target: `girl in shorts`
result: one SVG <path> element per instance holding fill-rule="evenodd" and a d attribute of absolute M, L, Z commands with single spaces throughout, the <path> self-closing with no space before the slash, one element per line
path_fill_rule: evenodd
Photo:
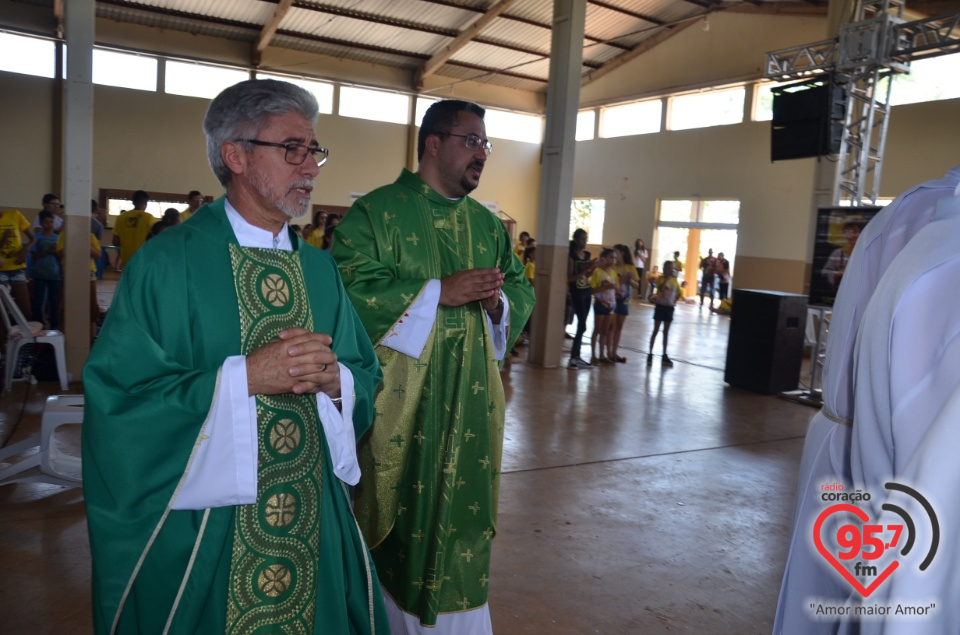
<path fill-rule="evenodd" d="M 616 306 L 612 318 L 613 322 L 611 326 L 610 359 L 619 363 L 625 363 L 628 358 L 618 355 L 619 344 L 625 319 L 629 313 L 629 305 L 633 289 L 639 289 L 639 283 L 629 247 L 623 244 L 618 244 L 613 247 L 619 258 L 619 265 L 615 268 L 618 275 L 618 286 L 616 294 Z"/>
<path fill-rule="evenodd" d="M 601 251 L 597 267 L 591 275 L 590 282 L 594 297 L 594 329 L 591 339 L 592 364 L 603 362 L 612 363 L 610 351 L 611 327 L 613 323 L 613 313 L 616 306 L 616 291 L 618 284 L 618 277 L 615 269 L 617 260 L 616 251 L 606 248 Z"/>
<path fill-rule="evenodd" d="M 653 350 L 656 337 L 660 328 L 663 323 L 662 366 L 672 367 L 673 363 L 667 355 L 668 335 L 674 312 L 675 306 L 682 296 L 681 288 L 675 275 L 674 262 L 669 260 L 664 263 L 662 275 L 657 283 L 652 299 L 655 305 L 654 316 L 654 328 L 650 339 L 647 366 L 653 365 Z"/>

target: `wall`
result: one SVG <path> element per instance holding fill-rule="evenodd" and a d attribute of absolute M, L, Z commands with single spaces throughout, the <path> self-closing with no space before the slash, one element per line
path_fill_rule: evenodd
<path fill-rule="evenodd" d="M 0 130 L 0 176 L 0 207 L 39 208 L 43 194 L 60 187 L 54 184 L 54 166 L 52 158 L 55 154 L 55 118 L 59 110 L 54 108 L 55 85 L 53 80 L 9 73 L 0 73 Z"/>
<path fill-rule="evenodd" d="M 122 188 L 164 192 L 185 192 L 198 188 L 206 194 L 220 194 L 221 188 L 208 167 L 201 125 L 209 100 L 102 86 L 95 86 L 93 193 L 99 188 Z M 0 188 L 0 205 L 35 210 L 44 192 L 60 190 L 53 168 L 57 152 L 53 80 L 0 72 L 0 112 L 5 142 L 0 147 L 0 170 L 17 178 L 6 178 Z M 317 128 L 318 140 L 332 151 L 329 160 L 319 174 L 313 202 L 348 206 L 351 192 L 365 192 L 395 179 L 406 162 L 408 137 L 407 126 L 342 117 L 322 114 Z M 473 195 L 478 199 L 495 202 L 523 227 L 535 226 L 539 186 L 539 145 L 495 139 L 495 152 L 486 167 L 482 183 Z"/>

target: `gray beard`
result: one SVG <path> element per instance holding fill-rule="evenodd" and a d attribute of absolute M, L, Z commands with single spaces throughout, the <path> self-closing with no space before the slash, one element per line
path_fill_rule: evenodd
<path fill-rule="evenodd" d="M 272 201 L 275 207 L 285 214 L 288 218 L 292 219 L 306 214 L 309 208 L 309 200 L 305 205 L 300 205 L 289 202 L 284 195 L 274 199 L 274 194 L 268 185 L 266 176 L 261 169 L 255 168 L 248 179 L 250 183 L 257 191 L 262 196 Z M 289 187 L 286 193 L 289 193 L 293 188 L 303 186 L 304 182 L 298 182 Z"/>

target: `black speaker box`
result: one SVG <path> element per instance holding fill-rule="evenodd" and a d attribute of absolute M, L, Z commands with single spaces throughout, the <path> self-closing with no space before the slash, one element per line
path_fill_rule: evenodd
<path fill-rule="evenodd" d="M 732 386 L 765 394 L 771 394 L 794 390 L 798 387 L 804 347 L 804 335 L 807 312 L 807 296 L 773 291 L 734 289 L 724 381 Z"/>
<path fill-rule="evenodd" d="M 847 93 L 843 87 L 835 83 L 832 75 L 778 87 L 773 90 L 773 110 L 771 140 L 771 161 L 835 154 L 839 152 L 846 109 Z"/>
<path fill-rule="evenodd" d="M 843 127 L 841 122 L 815 120 L 811 121 L 794 123 L 784 127 L 773 127 L 771 133 L 771 161 L 775 161 L 819 156 L 839 153 Z"/>

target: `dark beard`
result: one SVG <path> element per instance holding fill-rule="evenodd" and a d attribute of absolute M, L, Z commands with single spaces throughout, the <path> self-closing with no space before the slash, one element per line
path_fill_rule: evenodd
<path fill-rule="evenodd" d="M 470 193 L 476 188 L 465 176 L 460 179 L 460 185 L 464 192 L 464 196 Z"/>

